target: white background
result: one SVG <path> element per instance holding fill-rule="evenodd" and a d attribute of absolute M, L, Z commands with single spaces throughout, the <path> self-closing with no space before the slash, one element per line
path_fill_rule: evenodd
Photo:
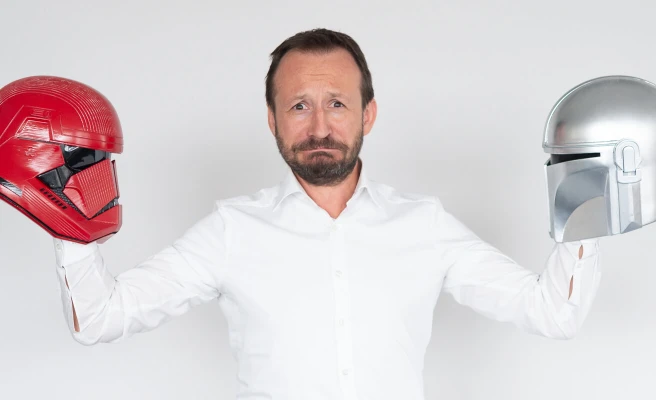
<path fill-rule="evenodd" d="M 648 2 L 551 1 L 369 2 L 125 1 L 0 1 L 0 86 L 28 75 L 47 74 L 73 78 L 97 88 L 112 101 L 122 119 L 126 151 L 116 157 L 124 215 L 123 230 L 100 248 L 113 273 L 120 273 L 166 245 L 212 208 L 215 199 L 252 192 L 279 182 L 285 167 L 266 124 L 264 79 L 269 63 L 268 54 L 284 39 L 301 30 L 324 27 L 349 33 L 360 44 L 370 64 L 379 111 L 377 122 L 365 142 L 362 155 L 373 178 L 405 190 L 437 195 L 450 211 L 485 239 L 531 270 L 541 271 L 554 242 L 549 237 L 543 170 L 542 131 L 548 112 L 559 97 L 576 84 L 601 75 L 626 74 L 656 81 L 654 6 Z M 84 347 L 73 340 L 65 324 L 58 292 L 51 237 L 18 212 L 3 202 L 0 209 L 0 399 L 234 399 L 236 366 L 228 346 L 226 323 L 216 302 L 201 306 L 151 332 L 138 335 L 121 344 Z M 654 398 L 656 314 L 653 290 L 656 225 L 600 241 L 604 274 L 598 296 L 581 333 L 572 341 L 554 341 L 526 334 L 507 324 L 489 321 L 443 296 L 437 304 L 432 340 L 426 356 L 425 380 L 427 400 L 490 399 L 521 400 Z"/>

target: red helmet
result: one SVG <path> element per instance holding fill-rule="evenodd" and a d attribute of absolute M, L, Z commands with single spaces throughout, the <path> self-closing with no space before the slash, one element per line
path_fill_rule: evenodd
<path fill-rule="evenodd" d="M 111 104 L 101 93 L 86 85 L 72 80 L 49 76 L 35 76 L 20 79 L 0 88 L 0 198 L 30 218 L 55 237 L 80 243 L 89 243 L 102 238 L 101 242 L 120 230 L 122 209 L 118 202 L 119 195 L 115 162 L 111 157 L 111 153 L 121 153 L 123 149 L 123 136 L 117 113 Z"/>

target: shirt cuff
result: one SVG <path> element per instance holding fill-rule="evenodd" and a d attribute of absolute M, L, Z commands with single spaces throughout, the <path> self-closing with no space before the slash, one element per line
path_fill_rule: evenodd
<path fill-rule="evenodd" d="M 64 311 L 70 328 L 75 337 L 80 337 L 78 332 L 74 332 L 74 319 L 71 302 L 74 304 L 81 333 L 91 324 L 100 311 L 107 303 L 107 299 L 111 296 L 115 283 L 114 278 L 106 268 L 99 250 L 99 245 L 95 242 L 84 244 L 54 238 L 54 244 L 57 262 L 57 274 L 59 278 Z"/>
<path fill-rule="evenodd" d="M 98 249 L 98 245 L 95 241 L 88 244 L 83 244 L 64 240 L 56 238 L 53 238 L 53 242 L 55 249 L 56 262 L 58 267 L 70 265 L 78 262 L 93 254 Z"/>
<path fill-rule="evenodd" d="M 579 255 L 580 247 L 583 246 L 583 252 L 581 260 L 584 260 L 596 256 L 598 252 L 599 238 L 592 238 L 569 242 L 564 242 L 563 245 L 567 248 L 568 252 L 575 260 L 579 260 Z"/>

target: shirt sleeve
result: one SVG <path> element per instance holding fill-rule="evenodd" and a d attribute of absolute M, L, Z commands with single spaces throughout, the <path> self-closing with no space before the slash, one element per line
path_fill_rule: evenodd
<path fill-rule="evenodd" d="M 456 301 L 491 319 L 504 322 L 510 322 L 527 332 L 557 339 L 570 339 L 577 334 L 588 313 L 598 289 L 601 275 L 598 238 L 562 243 L 555 243 L 540 274 L 519 265 L 512 259 L 481 239 L 452 215 L 439 206 L 436 218 L 438 243 L 443 248 L 447 268 L 443 283 L 444 291 L 451 294 Z M 573 277 L 573 290 L 569 297 L 570 281 Z M 579 249 L 583 245 L 583 254 L 579 260 Z"/>
<path fill-rule="evenodd" d="M 101 342 L 112 343 L 120 341 L 134 334 L 151 330 L 174 317 L 183 314 L 193 306 L 218 298 L 227 251 L 227 231 L 218 206 L 212 212 L 197 222 L 172 244 L 129 269 L 115 276 L 108 269 L 97 243 L 83 244 L 54 239 L 57 271 L 65 317 L 69 328 L 75 340 L 82 344 L 91 345 Z M 79 332 L 75 332 L 72 305 L 74 305 L 79 325 Z"/>

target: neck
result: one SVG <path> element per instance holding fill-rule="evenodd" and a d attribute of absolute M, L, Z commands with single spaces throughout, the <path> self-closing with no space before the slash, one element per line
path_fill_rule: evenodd
<path fill-rule="evenodd" d="M 317 205 L 323 209 L 333 218 L 337 218 L 346 207 L 346 203 L 353 195 L 358 182 L 362 165 L 359 159 L 358 163 L 351 173 L 341 182 L 334 186 L 317 186 L 311 185 L 297 176 L 299 182 L 308 195 Z"/>

